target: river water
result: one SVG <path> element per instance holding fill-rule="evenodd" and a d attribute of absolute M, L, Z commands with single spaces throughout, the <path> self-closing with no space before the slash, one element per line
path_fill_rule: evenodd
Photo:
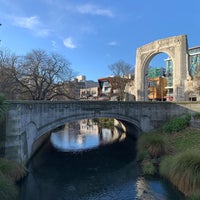
<path fill-rule="evenodd" d="M 166 181 L 159 178 L 145 177 L 140 171 L 136 162 L 136 151 L 135 146 L 136 142 L 134 139 L 124 136 L 124 133 L 119 133 L 115 130 L 106 129 L 102 129 L 98 127 L 88 126 L 88 124 L 79 126 L 78 131 L 72 126 L 67 125 L 62 129 L 52 133 L 50 138 L 29 163 L 28 167 L 29 171 L 28 175 L 20 184 L 20 200 L 134 200 L 185 200 L 184 196 Z"/>

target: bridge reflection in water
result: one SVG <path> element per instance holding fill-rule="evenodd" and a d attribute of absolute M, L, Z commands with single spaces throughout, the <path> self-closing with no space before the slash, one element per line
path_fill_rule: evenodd
<path fill-rule="evenodd" d="M 86 120 L 81 124 L 77 123 L 68 124 L 61 129 L 53 133 L 51 139 L 62 150 L 57 150 L 48 140 L 30 161 L 28 165 L 29 173 L 27 177 L 20 183 L 20 200 L 67 200 L 127 200 L 131 199 L 144 200 L 184 200 L 183 196 L 171 186 L 166 184 L 162 179 L 148 179 L 141 174 L 136 161 L 136 140 L 129 136 L 124 137 L 124 134 L 117 134 L 112 128 L 111 130 L 98 128 L 96 124 L 92 125 L 91 121 Z M 78 153 L 78 148 L 82 149 L 85 147 L 90 148 L 89 152 L 85 149 Z M 76 153 L 68 152 L 69 147 L 75 149 Z M 107 145 L 110 141 L 112 144 Z M 98 148 L 94 147 L 99 144 Z"/>
<path fill-rule="evenodd" d="M 52 145 L 60 151 L 64 152 L 77 151 L 81 151 L 96 148 L 99 146 L 109 144 L 117 141 L 121 141 L 125 139 L 126 135 L 125 133 L 119 130 L 115 127 L 111 129 L 112 128 L 105 128 L 99 127 L 97 123 L 91 119 L 83 119 L 85 120 L 75 121 L 77 122 L 68 123 L 63 126 L 58 130 L 56 130 L 52 131 L 50 139 Z"/>

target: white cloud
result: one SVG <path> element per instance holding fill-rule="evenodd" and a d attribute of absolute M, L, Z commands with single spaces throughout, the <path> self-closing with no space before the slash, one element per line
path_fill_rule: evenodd
<path fill-rule="evenodd" d="M 13 22 L 14 25 L 19 27 L 27 29 L 33 31 L 34 33 L 35 34 L 40 37 L 45 37 L 49 35 L 50 31 L 49 29 L 45 28 L 43 28 L 43 26 L 38 17 L 36 16 L 26 17 L 13 16 L 9 17 Z"/>
<path fill-rule="evenodd" d="M 114 15 L 112 11 L 108 9 L 103 9 L 91 4 L 87 4 L 83 5 L 77 6 L 77 11 L 82 14 L 100 15 L 101 16 L 113 17 Z"/>
<path fill-rule="evenodd" d="M 77 48 L 75 44 L 73 42 L 72 38 L 70 37 L 66 38 L 63 40 L 64 45 L 68 48 L 75 49 L 73 48 Z"/>
<path fill-rule="evenodd" d="M 31 30 L 35 28 L 36 26 L 40 24 L 40 22 L 37 16 L 33 16 L 31 17 L 13 17 L 14 25 L 24 28 L 31 29 Z"/>
<path fill-rule="evenodd" d="M 115 41 L 112 41 L 107 44 L 110 46 L 117 46 L 119 44 Z"/>

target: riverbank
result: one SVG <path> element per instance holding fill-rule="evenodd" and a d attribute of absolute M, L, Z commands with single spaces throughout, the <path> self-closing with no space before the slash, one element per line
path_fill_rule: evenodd
<path fill-rule="evenodd" d="M 158 130 L 153 132 L 147 133 L 143 133 L 139 138 L 137 144 L 137 159 L 145 175 L 146 174 L 153 175 L 158 174 L 162 177 L 167 179 L 174 185 L 191 200 L 200 199 L 200 129 L 191 126 L 191 120 L 190 116 L 186 116 L 177 118 L 171 120 Z M 199 118 L 199 114 L 195 114 L 193 118 Z"/>
<path fill-rule="evenodd" d="M 19 198 L 18 189 L 16 185 L 16 182 L 23 178 L 27 173 L 27 169 L 23 166 L 19 164 L 14 161 L 3 159 L 5 158 L 0 158 L 0 199 L 3 200 L 14 200 Z"/>

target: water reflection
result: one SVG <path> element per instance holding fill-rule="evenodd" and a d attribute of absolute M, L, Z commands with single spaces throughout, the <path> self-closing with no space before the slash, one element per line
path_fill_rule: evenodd
<path fill-rule="evenodd" d="M 173 188 L 160 179 L 149 179 L 141 174 L 136 161 L 136 141 L 114 128 L 111 129 L 99 127 L 93 120 L 81 120 L 83 121 L 67 124 L 58 130 L 53 132 L 51 136 L 51 143 L 48 139 L 29 163 L 28 167 L 29 171 L 28 175 L 20 184 L 20 200 L 106 200 L 130 200 L 134 199 L 141 200 L 184 200 L 183 196 Z M 79 153 L 71 153 L 71 151 L 78 151 L 92 148 L 92 150 Z M 104 145 L 111 143 L 111 145 Z M 60 150 L 59 152 L 55 147 Z"/>
<path fill-rule="evenodd" d="M 165 194 L 165 191 L 163 187 L 161 187 L 160 181 L 158 181 L 154 180 L 150 182 L 147 178 L 146 180 L 143 176 L 139 176 L 136 182 L 136 184 L 137 200 L 163 200 L 168 199 L 164 197 L 168 194 Z M 157 192 L 156 190 L 156 187 L 159 188 Z"/>
<path fill-rule="evenodd" d="M 126 134 L 122 132 L 115 127 L 111 129 L 99 127 L 98 124 L 91 119 L 85 119 L 77 122 L 69 123 L 64 125 L 63 129 L 62 129 L 58 131 L 53 131 L 50 138 L 52 145 L 59 150 L 64 152 L 73 151 L 80 151 L 98 147 L 98 146 L 103 145 L 110 143 L 112 143 L 116 141 L 125 139 L 126 135 Z"/>

